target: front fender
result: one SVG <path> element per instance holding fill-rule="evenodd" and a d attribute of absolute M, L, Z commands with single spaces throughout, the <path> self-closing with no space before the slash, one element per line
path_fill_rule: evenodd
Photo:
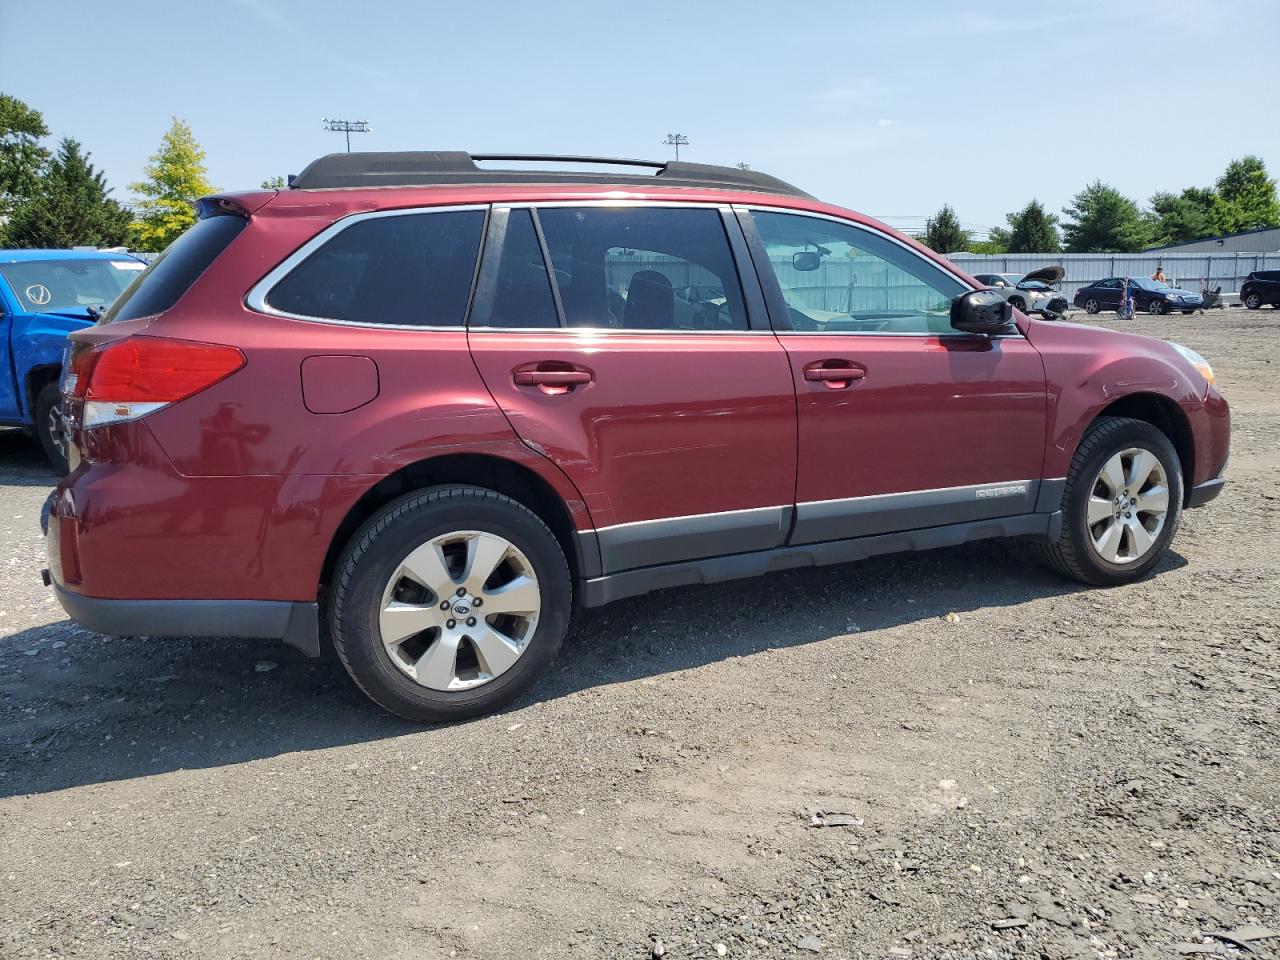
<path fill-rule="evenodd" d="M 1066 323 L 1034 321 L 1028 336 L 1044 358 L 1048 389 L 1047 432 L 1045 478 L 1065 477 L 1073 455 L 1089 426 L 1104 409 L 1123 397 L 1139 394 L 1156 395 L 1172 402 L 1189 415 L 1203 408 L 1208 386 L 1200 375 L 1164 341 L 1097 328 Z"/>
<path fill-rule="evenodd" d="M 59 315 L 37 314 L 18 314 L 13 317 L 10 341 L 12 345 L 14 371 L 18 386 L 18 400 L 23 417 L 30 421 L 33 415 L 31 408 L 33 398 L 29 382 L 31 372 L 39 368 L 55 367 L 60 368 L 68 334 L 91 325 L 92 321 L 76 319 Z"/>

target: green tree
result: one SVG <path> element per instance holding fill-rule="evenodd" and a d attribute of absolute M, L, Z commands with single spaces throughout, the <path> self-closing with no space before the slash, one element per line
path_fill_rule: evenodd
<path fill-rule="evenodd" d="M 172 125 L 163 137 L 161 146 L 144 170 L 147 180 L 129 185 L 130 189 L 144 198 L 137 204 L 139 215 L 133 226 L 134 245 L 141 250 L 162 250 L 194 223 L 196 218 L 195 204 L 198 199 L 216 191 L 208 182 L 204 162 L 206 155 L 197 143 L 189 126 L 174 116 Z"/>
<path fill-rule="evenodd" d="M 278 175 L 264 180 L 260 185 L 263 190 L 274 190 L 285 189 L 287 185 L 286 178 L 282 176 Z"/>
<path fill-rule="evenodd" d="M 927 221 L 925 233 L 921 241 L 932 250 L 942 254 L 965 250 L 970 240 L 968 233 L 963 229 L 953 209 L 945 203 L 938 213 Z"/>
<path fill-rule="evenodd" d="M 1220 203 L 1218 207 L 1218 226 L 1225 234 L 1280 225 L 1280 203 L 1277 199 L 1276 181 L 1268 177 L 1263 161 L 1257 156 L 1250 155 L 1230 162 L 1216 185 Z"/>
<path fill-rule="evenodd" d="M 1067 251 L 1072 253 L 1117 252 L 1137 252 L 1147 246 L 1150 238 L 1150 225 L 1135 203 L 1098 179 L 1075 196 L 1072 204 L 1064 209 L 1063 233 Z"/>
<path fill-rule="evenodd" d="M 131 214 L 110 196 L 102 172 L 96 171 L 77 141 L 65 137 L 41 178 L 33 196 L 19 205 L 6 226 L 5 242 L 22 247 L 66 248 L 77 245 L 116 246 L 126 243 Z"/>
<path fill-rule="evenodd" d="M 0 218 L 10 215 L 17 206 L 34 192 L 41 172 L 49 158 L 49 153 L 39 142 L 41 138 L 48 136 L 49 131 L 41 114 L 23 102 L 7 94 L 0 93 Z"/>
<path fill-rule="evenodd" d="M 1011 253 L 1055 253 L 1061 250 L 1061 241 L 1057 227 L 1058 219 L 1056 215 L 1048 213 L 1038 200 L 1033 199 L 1021 210 L 1007 215 L 1009 230 L 1007 234 L 1007 250 Z"/>
<path fill-rule="evenodd" d="M 1218 211 L 1221 201 L 1212 189 L 1192 187 L 1184 189 L 1179 195 L 1166 192 L 1158 192 L 1151 197 L 1151 242 L 1157 245 L 1185 242 L 1215 235 L 1218 229 Z"/>

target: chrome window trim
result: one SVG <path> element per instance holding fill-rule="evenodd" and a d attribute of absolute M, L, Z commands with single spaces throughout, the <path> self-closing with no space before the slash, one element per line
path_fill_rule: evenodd
<path fill-rule="evenodd" d="M 732 204 L 734 211 L 741 211 L 749 214 L 756 211 L 814 218 L 828 221 L 861 230 L 892 243 L 921 261 L 953 278 L 968 290 L 983 289 L 972 285 L 949 261 L 944 265 L 922 255 L 919 251 L 895 237 L 871 226 L 833 215 L 778 205 L 752 204 Z M 812 331 L 774 330 L 778 337 L 793 335 L 812 336 L 898 336 L 935 338 L 940 337 L 999 339 L 1026 339 L 1015 323 L 1015 331 L 994 335 L 974 334 L 961 331 L 947 332 L 836 331 Z"/>
<path fill-rule="evenodd" d="M 425 331 L 449 331 L 467 333 L 466 316 L 456 325 L 393 324 L 349 320 L 293 313 L 272 307 L 265 301 L 272 288 L 293 270 L 327 242 L 354 224 L 374 219 L 401 216 L 456 212 L 482 212 L 488 214 L 491 204 L 440 205 L 371 211 L 349 215 L 334 222 L 314 236 L 282 261 L 255 284 L 244 298 L 244 305 L 255 312 L 281 318 L 316 323 L 374 329 Z M 483 249 L 484 238 L 482 229 L 481 243 L 477 250 L 476 265 L 473 269 L 472 288 Z"/>

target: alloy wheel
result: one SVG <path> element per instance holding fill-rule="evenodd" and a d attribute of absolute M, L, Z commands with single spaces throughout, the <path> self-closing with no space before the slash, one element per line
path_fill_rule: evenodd
<path fill-rule="evenodd" d="M 1095 314 L 1099 312 L 1099 305 L 1097 300 L 1090 298 L 1085 301 L 1084 306 L 1087 314 Z"/>
<path fill-rule="evenodd" d="M 49 409 L 47 417 L 47 429 L 50 440 L 64 461 L 69 457 L 69 440 L 63 423 L 61 406 L 56 404 Z"/>
<path fill-rule="evenodd" d="M 1113 564 L 1123 565 L 1138 561 L 1153 548 L 1165 524 L 1169 508 L 1169 487 L 1165 469 L 1157 456 L 1145 448 L 1131 447 L 1115 453 L 1103 464 L 1092 486 L 1087 511 L 1087 524 L 1093 548 L 1102 559 Z"/>
<path fill-rule="evenodd" d="M 383 646 L 395 666 L 418 684 L 434 690 L 457 692 L 486 684 L 510 670 L 522 656 L 536 629 L 542 604 L 540 587 L 531 562 L 515 544 L 496 534 L 472 530 L 447 533 L 418 546 L 401 561 L 385 585 L 379 616 L 379 630 Z"/>
<path fill-rule="evenodd" d="M 1154 299 L 1149 302 L 1148 311 L 1151 315 L 1160 315 L 1164 313 L 1164 305 L 1162 301 Z"/>
<path fill-rule="evenodd" d="M 1251 293 L 1245 300 L 1246 307 L 1250 309 L 1258 309 L 1261 305 L 1261 300 L 1259 295 L 1255 293 Z"/>

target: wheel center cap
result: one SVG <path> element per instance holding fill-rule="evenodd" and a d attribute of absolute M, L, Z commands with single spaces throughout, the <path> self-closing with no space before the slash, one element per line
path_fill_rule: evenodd
<path fill-rule="evenodd" d="M 461 598 L 454 603 L 452 607 L 452 612 L 455 617 L 460 618 L 465 618 L 471 615 L 472 609 L 472 603 L 470 598 Z"/>

